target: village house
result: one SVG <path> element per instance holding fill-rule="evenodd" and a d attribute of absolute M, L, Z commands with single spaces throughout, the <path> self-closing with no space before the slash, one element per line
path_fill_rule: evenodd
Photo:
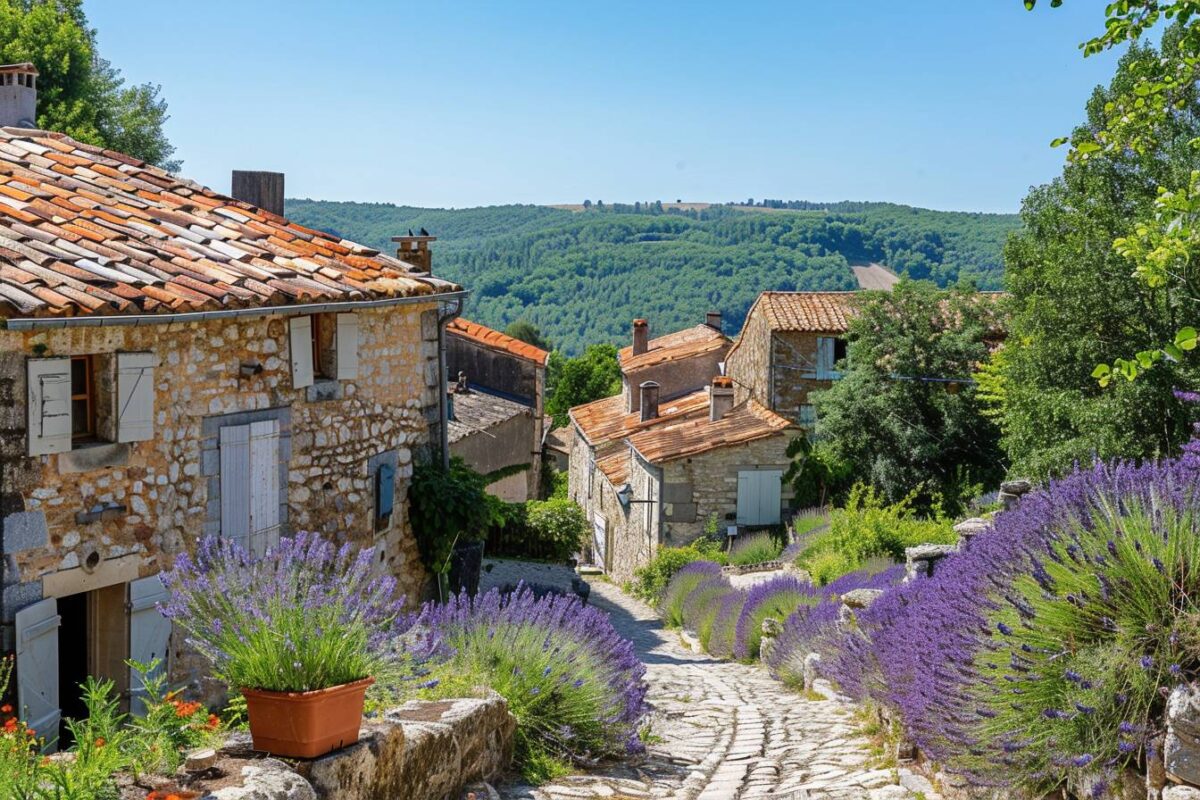
<path fill-rule="evenodd" d="M 419 265 L 426 243 L 401 241 L 407 262 L 284 219 L 282 175 L 235 172 L 234 199 L 134 159 L 50 132 L 4 126 L 0 131 L 0 541 L 4 568 L 0 617 L 3 651 L 15 651 L 19 711 L 31 727 L 51 735 L 63 714 L 80 714 L 79 682 L 88 674 L 114 680 L 127 705 L 137 709 L 139 687 L 123 661 L 165 659 L 173 677 L 188 674 L 189 659 L 154 606 L 163 596 L 158 574 L 205 534 L 219 534 L 258 554 L 291 530 L 315 530 L 337 541 L 377 545 L 380 569 L 395 574 L 411 599 L 417 599 L 425 579 L 405 508 L 414 459 L 446 457 L 444 327 L 459 311 L 465 292 Z M 37 76 L 31 65 L 20 65 L 20 104 L 0 94 L 0 125 L 27 124 Z"/>
<path fill-rule="evenodd" d="M 751 398 L 805 428 L 811 428 L 817 420 L 808 394 L 827 388 L 841 376 L 835 366 L 846 357 L 846 333 L 856 292 L 786 292 L 769 291 L 761 293 L 748 313 L 740 334 L 725 358 L 725 372 L 733 381 L 736 401 L 740 403 Z"/>
<path fill-rule="evenodd" d="M 713 524 L 723 536 L 731 527 L 740 532 L 779 524 L 791 493 L 781 480 L 790 462 L 785 450 L 796 432 L 792 423 L 751 398 L 737 405 L 730 379 L 717 375 L 709 386 L 671 401 L 659 401 L 659 386 L 648 380 L 639 387 L 639 411 L 626 412 L 623 397 L 615 396 L 570 409 L 575 438 L 569 473 L 569 495 L 583 507 L 594 529 L 589 551 L 593 562 L 618 580 L 630 579 L 636 569 L 650 562 L 660 546 L 680 546 L 697 539 Z"/>
<path fill-rule="evenodd" d="M 632 343 L 620 350 L 618 355 L 622 378 L 622 396 L 625 400 L 627 412 L 637 411 L 640 403 L 639 387 L 643 382 L 652 381 L 659 384 L 662 400 L 670 400 L 704 387 L 712 376 L 721 374 L 721 366 L 732 341 L 722 333 L 722 318 L 720 312 L 708 312 L 705 323 L 651 339 L 649 321 L 635 318 L 632 325 Z"/>
<path fill-rule="evenodd" d="M 545 374 L 549 352 L 476 323 L 458 317 L 447 326 L 447 365 L 452 381 L 448 418 L 450 451 L 479 473 L 492 478 L 487 488 L 490 494 L 509 502 L 522 502 L 539 497 L 545 432 L 548 426 L 544 413 Z"/>

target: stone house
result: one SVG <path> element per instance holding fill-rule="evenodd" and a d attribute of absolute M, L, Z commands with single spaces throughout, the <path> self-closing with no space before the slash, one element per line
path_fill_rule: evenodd
<path fill-rule="evenodd" d="M 626 403 L 626 411 L 638 411 L 640 399 L 638 388 L 643 382 L 652 381 L 660 385 L 660 400 L 670 400 L 704 387 L 712 376 L 722 374 L 721 366 L 732 341 L 722 333 L 721 313 L 708 312 L 705 323 L 653 339 L 649 339 L 650 329 L 647 319 L 634 319 L 632 326 L 632 342 L 617 353 L 622 376 L 622 396 Z"/>
<path fill-rule="evenodd" d="M 725 372 L 733 381 L 737 403 L 752 399 L 808 429 L 816 422 L 808 393 L 827 388 L 840 377 L 835 365 L 846 357 L 846 334 L 856 292 L 768 292 L 761 293 L 749 311 L 740 334 L 726 356 Z"/>
<path fill-rule="evenodd" d="M 651 562 L 660 546 L 681 546 L 701 536 L 712 519 L 722 533 L 731 526 L 740 531 L 779 524 L 791 493 L 780 481 L 790 462 L 785 449 L 796 432 L 792 423 L 751 398 L 735 405 L 733 385 L 728 378 L 717 376 L 710 386 L 671 401 L 659 401 L 657 384 L 647 381 L 639 387 L 639 411 L 627 413 L 623 396 L 615 396 L 574 408 L 570 412 L 574 433 L 569 475 L 569 495 L 583 507 L 594 529 L 589 553 L 593 562 L 618 580 L 629 580 L 637 568 Z"/>
<path fill-rule="evenodd" d="M 115 681 L 126 705 L 137 709 L 139 688 L 123 661 L 163 659 L 174 678 L 188 676 L 189 658 L 154 605 L 163 595 L 157 575 L 206 533 L 230 537 L 258 553 L 289 531 L 308 528 L 337 540 L 377 545 L 380 568 L 396 575 L 411 598 L 419 597 L 425 577 L 407 518 L 406 499 L 414 458 L 445 453 L 443 327 L 461 308 L 463 290 L 376 250 L 297 225 L 282 217 L 282 176 L 243 174 L 233 182 L 263 190 L 255 205 L 223 195 L 126 156 L 43 131 L 0 127 L 0 559 L 4 566 L 0 614 L 3 651 L 16 651 L 16 695 L 21 716 L 47 735 L 81 706 L 77 684 L 88 674 Z M 15 122 L 11 110 L 0 103 L 0 125 Z"/>
<path fill-rule="evenodd" d="M 546 423 L 544 409 L 545 375 L 549 352 L 476 323 L 458 317 L 447 326 L 447 371 L 455 380 L 452 388 L 448 423 L 451 455 L 459 456 L 476 471 L 496 478 L 488 487 L 488 492 L 508 502 L 522 502 L 539 497 Z"/>

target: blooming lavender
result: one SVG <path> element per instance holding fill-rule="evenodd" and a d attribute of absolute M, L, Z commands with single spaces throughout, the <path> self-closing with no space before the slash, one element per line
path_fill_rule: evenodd
<path fill-rule="evenodd" d="M 682 606 L 682 621 L 685 628 L 696 633 L 702 645 L 707 648 L 713 623 L 723 597 L 734 592 L 729 580 L 723 576 L 716 576 L 704 580 L 685 596 Z"/>
<path fill-rule="evenodd" d="M 305 691 L 326 688 L 368 677 L 389 666 L 388 639 L 407 630 L 413 619 L 405 615 L 394 577 L 375 574 L 372 549 L 357 550 L 348 544 L 338 547 L 317 534 L 302 532 L 281 541 L 260 558 L 253 558 L 234 541 L 208 537 L 199 542 L 195 556 L 181 555 L 162 579 L 171 597 L 159 610 L 188 634 L 188 642 L 212 662 L 214 673 L 231 686 L 278 691 Z"/>
<path fill-rule="evenodd" d="M 665 623 L 673 628 L 683 626 L 683 604 L 688 594 L 705 580 L 721 576 L 721 565 L 711 561 L 694 561 L 679 569 L 672 578 L 667 587 L 659 606 Z"/>
<path fill-rule="evenodd" d="M 762 632 L 762 622 L 769 617 L 784 620 L 801 605 L 815 604 L 819 599 L 818 591 L 809 583 L 791 575 L 780 575 L 753 585 L 749 590 L 736 626 L 734 653 L 735 657 L 742 660 L 758 658 Z"/>
<path fill-rule="evenodd" d="M 550 595 L 539 598 L 522 585 L 507 595 L 495 590 L 472 599 L 464 593 L 445 604 L 425 604 L 414 627 L 413 655 L 427 662 L 437 685 L 429 690 L 430 696 L 445 697 L 462 696 L 486 685 L 504 696 L 517 720 L 516 757 L 523 766 L 542 762 L 547 757 L 571 762 L 639 751 L 638 724 L 647 712 L 645 673 L 631 642 L 619 636 L 604 612 L 583 604 L 574 596 Z"/>
<path fill-rule="evenodd" d="M 720 596 L 717 602 L 706 645 L 707 651 L 718 658 L 733 658 L 737 624 L 747 599 L 747 592 L 743 589 L 733 589 Z"/>

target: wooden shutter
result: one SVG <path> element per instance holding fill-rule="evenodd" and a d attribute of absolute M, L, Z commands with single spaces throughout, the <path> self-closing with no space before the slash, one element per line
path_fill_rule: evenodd
<path fill-rule="evenodd" d="M 249 549 L 254 556 L 260 556 L 278 543 L 280 494 L 279 473 L 279 425 L 277 419 L 251 423 L 250 427 L 249 451 L 250 494 L 249 501 Z"/>
<path fill-rule="evenodd" d="M 395 470 L 390 464 L 384 463 L 378 467 L 376 474 L 376 519 L 382 520 L 388 517 L 393 513 L 394 507 L 395 481 Z"/>
<path fill-rule="evenodd" d="M 822 378 L 827 377 L 833 372 L 835 359 L 834 352 L 835 339 L 828 337 L 819 337 L 817 340 L 818 347 L 817 356 L 817 377 Z"/>
<path fill-rule="evenodd" d="M 598 513 L 593 516 L 593 556 L 597 566 L 604 570 L 608 570 L 607 559 L 607 519 Z"/>
<path fill-rule="evenodd" d="M 48 359 L 29 359 L 27 370 L 27 403 L 28 455 L 38 455 L 70 451 L 72 444 L 71 382 L 71 363 L 69 358 L 52 358 Z"/>
<path fill-rule="evenodd" d="M 221 427 L 219 440 L 221 507 L 221 537 L 239 543 L 244 549 L 249 549 L 250 491 L 250 425 Z"/>
<path fill-rule="evenodd" d="M 342 380 L 353 379 L 357 377 L 358 369 L 358 320 L 356 315 L 352 313 L 336 314 L 336 359 L 337 379 Z"/>
<path fill-rule="evenodd" d="M 129 656 L 131 660 L 147 664 L 159 660 L 154 675 L 166 672 L 169 642 L 172 628 L 171 622 L 160 613 L 156 605 L 167 600 L 168 594 L 159 577 L 153 576 L 129 582 Z M 131 669 L 129 678 L 130 694 L 130 712 L 137 716 L 144 716 L 146 691 L 141 677 L 136 671 Z"/>
<path fill-rule="evenodd" d="M 147 441 L 153 438 L 154 416 L 154 369 L 157 364 L 157 357 L 151 353 L 117 353 L 117 442 Z"/>
<path fill-rule="evenodd" d="M 15 617 L 17 692 L 18 711 L 22 720 L 41 737 L 46 738 L 48 751 L 57 749 L 56 743 L 61 719 L 61 708 L 59 698 L 59 654 L 58 635 L 61 619 L 57 612 L 57 601 L 53 598 L 49 598 L 17 611 Z"/>
<path fill-rule="evenodd" d="M 756 473 L 759 482 L 758 503 L 760 519 L 759 524 L 768 525 L 778 524 L 781 520 L 781 487 L 782 471 L 776 470 L 763 470 Z"/>
<path fill-rule="evenodd" d="M 753 473 L 748 471 L 738 471 L 736 521 L 740 525 L 756 524 L 751 519 L 757 512 L 756 487 L 753 482 Z"/>
<path fill-rule="evenodd" d="M 304 388 L 312 385 L 314 381 L 313 364 L 312 333 L 312 320 L 309 315 L 289 318 L 290 348 L 294 389 Z"/>

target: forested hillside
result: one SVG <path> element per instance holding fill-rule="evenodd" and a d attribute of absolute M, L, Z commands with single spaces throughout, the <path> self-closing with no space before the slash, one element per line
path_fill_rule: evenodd
<path fill-rule="evenodd" d="M 888 204 L 839 204 L 811 210 L 736 209 L 723 206 L 665 211 L 657 204 L 599 207 L 580 212 L 537 206 L 505 206 L 451 210 L 289 199 L 286 212 L 298 222 L 391 251 L 391 236 L 425 228 L 440 238 L 434 246 L 434 273 L 460 282 L 472 290 L 467 312 L 472 319 L 501 329 L 514 320 L 527 318 L 567 354 L 580 352 L 587 343 L 626 341 L 630 319 L 641 315 L 650 319 L 653 332 L 662 333 L 702 321 L 705 311 L 719 308 L 725 315 L 727 332 L 736 332 L 755 297 L 763 290 L 855 289 L 850 265 L 879 262 L 899 273 L 934 280 L 943 286 L 970 279 L 983 289 L 1000 287 L 1002 243 L 1018 224 L 1016 216 L 932 211 Z"/>

